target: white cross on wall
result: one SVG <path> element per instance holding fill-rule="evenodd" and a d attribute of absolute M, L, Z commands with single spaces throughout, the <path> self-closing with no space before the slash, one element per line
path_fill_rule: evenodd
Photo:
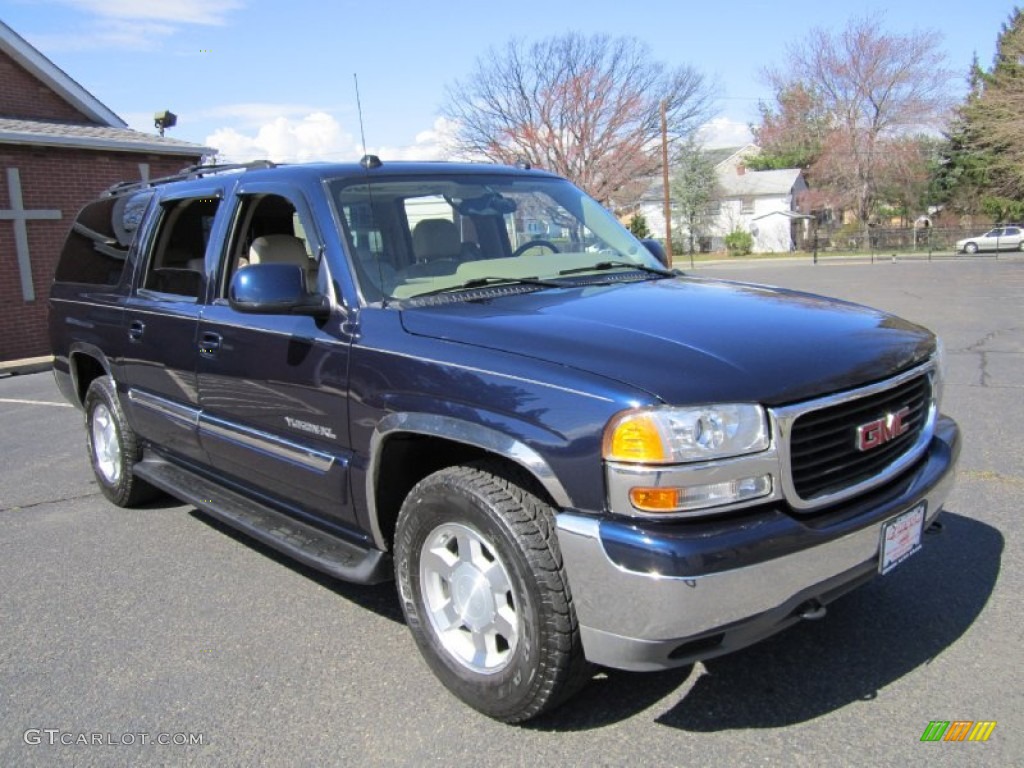
<path fill-rule="evenodd" d="M 30 220 L 58 220 L 62 218 L 61 210 L 45 209 L 25 210 L 23 203 L 19 172 L 17 168 L 6 168 L 8 193 L 11 207 L 9 210 L 0 210 L 0 220 L 13 220 L 15 240 L 15 250 L 20 272 L 22 293 L 24 301 L 34 301 L 35 295 L 32 274 L 26 222 Z"/>

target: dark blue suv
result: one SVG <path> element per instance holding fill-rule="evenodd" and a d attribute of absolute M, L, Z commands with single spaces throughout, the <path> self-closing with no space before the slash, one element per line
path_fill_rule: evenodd
<path fill-rule="evenodd" d="M 683 275 L 669 268 L 656 244 L 638 242 L 603 208 L 562 178 L 536 170 L 479 165 L 384 163 L 369 157 L 358 165 L 197 167 L 171 178 L 116 187 L 83 209 L 68 236 L 51 293 L 51 334 L 56 378 L 65 396 L 85 410 L 89 454 L 99 485 L 113 503 L 127 507 L 164 491 L 309 565 L 343 579 L 369 584 L 395 578 L 409 628 L 427 662 L 447 687 L 476 709 L 507 722 L 523 721 L 557 705 L 587 682 L 593 664 L 654 671 L 726 653 L 824 611 L 829 601 L 916 553 L 949 492 L 960 445 L 957 426 L 939 413 L 943 360 L 929 331 L 875 310 L 805 294 Z"/>

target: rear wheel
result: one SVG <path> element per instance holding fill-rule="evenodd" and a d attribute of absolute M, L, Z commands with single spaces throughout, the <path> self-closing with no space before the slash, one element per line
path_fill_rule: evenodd
<path fill-rule="evenodd" d="M 973 242 L 968 242 L 964 247 L 964 251 L 969 254 L 975 254 L 978 252 L 978 248 L 977 244 Z"/>
<path fill-rule="evenodd" d="M 396 576 L 406 621 L 428 665 L 448 689 L 478 711 L 505 722 L 522 722 L 558 705 L 586 683 L 588 667 L 584 661 L 576 619 L 556 537 L 553 510 L 529 489 L 529 478 L 495 463 L 446 468 L 424 479 L 409 493 L 398 518 L 395 544 Z"/>
<path fill-rule="evenodd" d="M 157 496 L 159 491 L 133 475 L 132 468 L 141 458 L 141 449 L 135 434 L 127 422 L 120 406 L 112 379 L 108 375 L 95 379 L 89 386 L 84 402 L 87 430 L 87 444 L 93 470 L 101 491 L 113 503 L 122 507 L 130 507 Z"/>

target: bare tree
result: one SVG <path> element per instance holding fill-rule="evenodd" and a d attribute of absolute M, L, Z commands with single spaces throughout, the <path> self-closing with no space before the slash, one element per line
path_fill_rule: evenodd
<path fill-rule="evenodd" d="M 712 91 L 701 74 L 687 66 L 670 69 L 651 59 L 647 49 L 635 39 L 571 33 L 528 44 L 514 39 L 501 50 L 492 49 L 477 61 L 475 71 L 467 78 L 448 86 L 443 113 L 457 124 L 456 145 L 462 154 L 504 163 L 524 162 L 564 175 L 602 203 L 626 206 L 638 198 L 644 187 L 642 179 L 660 171 L 660 102 L 666 102 L 670 138 L 674 140 L 694 130 L 711 115 Z"/>
<path fill-rule="evenodd" d="M 927 31 L 899 34 L 885 32 L 878 17 L 851 20 L 839 34 L 815 28 L 802 43 L 790 47 L 785 68 L 766 73 L 777 94 L 801 93 L 827 120 L 816 158 L 808 165 L 809 182 L 832 193 L 837 203 L 851 207 L 866 225 L 886 176 L 885 170 L 895 155 L 907 159 L 902 150 L 906 137 L 943 126 L 951 101 L 951 72 L 945 68 L 938 33 Z M 817 115 L 803 124 L 819 129 L 821 125 Z M 799 146 L 813 145 L 815 141 L 804 141 Z"/>

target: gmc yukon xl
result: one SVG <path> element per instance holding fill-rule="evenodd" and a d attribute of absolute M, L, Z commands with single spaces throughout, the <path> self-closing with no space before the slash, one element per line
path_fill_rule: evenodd
<path fill-rule="evenodd" d="M 950 489 L 960 445 L 957 425 L 940 414 L 943 362 L 933 334 L 887 313 L 803 293 L 687 275 L 669 268 L 656 243 L 636 241 L 611 214 L 564 179 L 538 170 L 481 165 L 384 163 L 369 155 L 360 164 L 197 167 L 170 178 L 117 185 L 82 210 L 68 235 L 52 287 L 50 325 L 56 379 L 64 396 L 84 410 L 88 453 L 100 489 L 115 505 L 132 506 L 165 492 L 310 566 L 344 580 L 371 584 L 394 578 L 409 629 L 429 667 L 456 696 L 493 718 L 517 723 L 551 709 L 586 684 L 594 664 L 630 670 L 660 670 L 731 652 L 806 618 L 818 618 L 836 597 L 898 566 L 922 547 Z"/>

